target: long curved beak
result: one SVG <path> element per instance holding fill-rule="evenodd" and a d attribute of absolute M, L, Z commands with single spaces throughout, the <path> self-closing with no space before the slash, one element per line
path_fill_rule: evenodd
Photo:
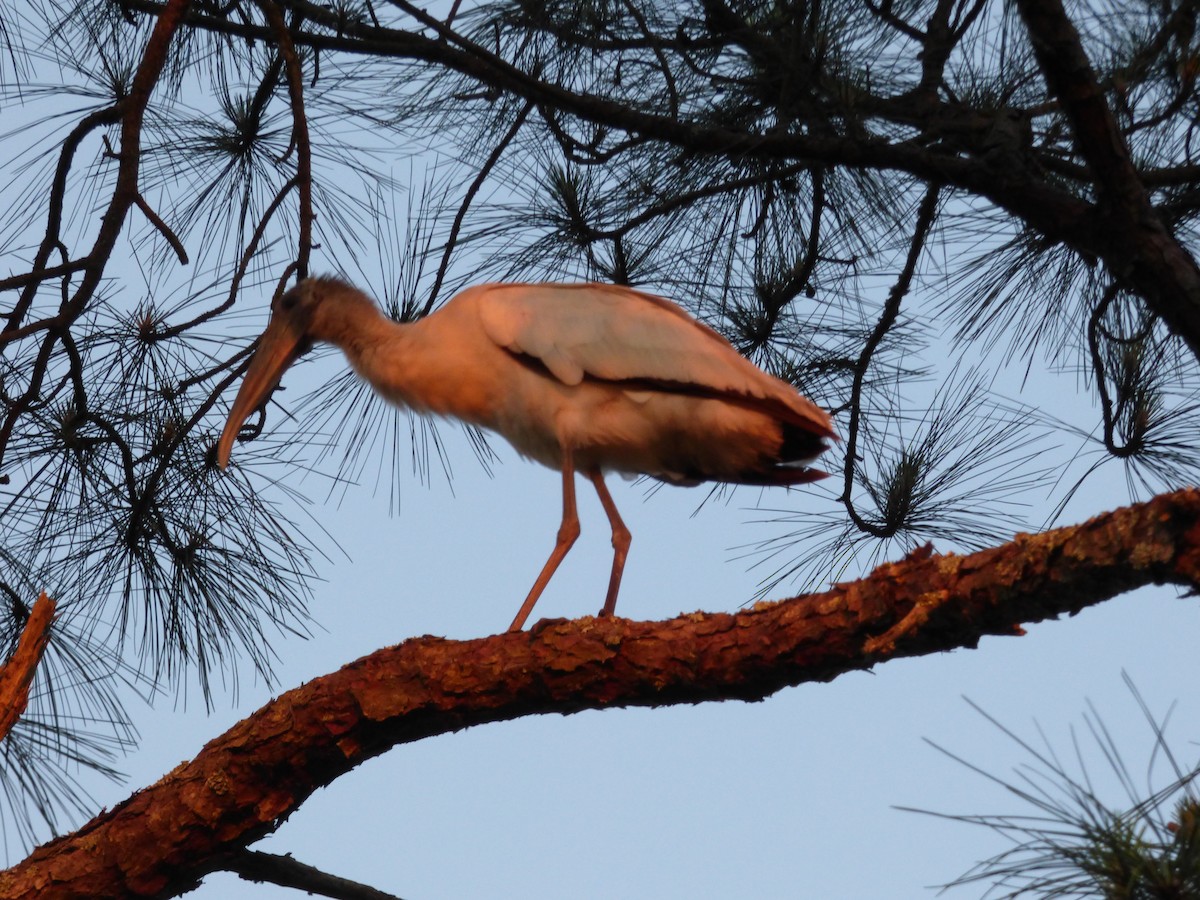
<path fill-rule="evenodd" d="M 217 445 L 217 461 L 220 468 L 226 469 L 233 444 L 242 426 L 252 413 L 262 405 L 278 384 L 287 368 L 302 354 L 306 337 L 295 325 L 283 316 L 273 315 L 266 330 L 260 338 L 258 348 L 252 358 Z"/>

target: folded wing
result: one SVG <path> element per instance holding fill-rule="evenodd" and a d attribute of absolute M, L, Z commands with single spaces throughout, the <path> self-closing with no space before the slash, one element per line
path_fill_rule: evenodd
<path fill-rule="evenodd" d="M 556 379 L 573 386 L 588 378 L 628 383 L 635 387 L 712 396 L 759 407 L 785 421 L 822 436 L 836 437 L 829 416 L 787 383 L 765 373 L 736 352 L 724 338 L 668 300 L 625 287 L 595 284 L 551 285 L 494 285 L 484 288 L 479 300 L 480 315 L 486 335 L 504 350 L 537 359 Z"/>

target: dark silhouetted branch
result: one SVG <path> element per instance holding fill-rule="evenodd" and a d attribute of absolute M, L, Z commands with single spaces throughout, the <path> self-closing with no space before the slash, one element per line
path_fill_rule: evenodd
<path fill-rule="evenodd" d="M 1100 252 L 1117 281 L 1143 295 L 1151 309 L 1200 357 L 1200 266 L 1176 239 L 1154 209 L 1132 159 L 1130 151 L 1082 45 L 1081 39 L 1059 0 L 1018 0 L 1017 6 L 1029 32 L 1035 55 L 1051 93 L 1057 98 L 1073 130 L 1076 148 L 1094 177 L 1103 213 L 1095 234 L 1105 243 Z"/>
<path fill-rule="evenodd" d="M 288 855 L 280 855 L 251 850 L 247 850 L 226 861 L 224 868 L 245 880 L 260 883 L 270 883 L 340 900 L 402 900 L 397 896 L 351 880 L 332 875 L 298 861 Z"/>

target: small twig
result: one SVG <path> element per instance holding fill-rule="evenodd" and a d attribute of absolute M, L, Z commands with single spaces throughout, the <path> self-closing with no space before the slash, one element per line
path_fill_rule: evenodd
<path fill-rule="evenodd" d="M 84 412 L 80 418 L 102 430 L 109 438 L 110 445 L 116 449 L 121 458 L 123 474 L 124 474 L 126 496 L 131 504 L 137 502 L 138 494 L 137 478 L 133 456 L 129 446 L 117 428 L 108 420 L 92 412 Z"/>
<path fill-rule="evenodd" d="M 181 393 L 205 381 L 215 377 L 224 372 L 240 365 L 242 361 L 249 357 L 258 344 L 253 343 L 248 345 L 229 358 L 208 369 L 202 370 L 178 382 L 175 389 L 177 393 Z"/>
<path fill-rule="evenodd" d="M 182 266 L 187 265 L 189 261 L 186 251 L 182 243 L 172 230 L 150 206 L 141 193 L 137 192 L 134 197 L 134 201 L 137 206 L 151 223 L 167 241 L 175 252 Z"/>
<path fill-rule="evenodd" d="M 821 259 L 819 252 L 821 241 L 821 221 L 827 206 L 824 169 L 815 167 L 810 170 L 812 192 L 810 222 L 806 254 L 785 281 L 776 287 L 772 297 L 764 298 L 770 326 L 769 331 L 773 331 L 783 309 L 810 281 L 818 263 Z M 768 182 L 769 186 L 776 182 Z"/>
<path fill-rule="evenodd" d="M 938 185 L 933 185 L 927 191 L 920 207 L 905 266 L 890 292 L 879 320 L 862 351 L 855 367 L 851 397 L 850 416 L 845 453 L 843 502 L 851 519 L 860 531 L 882 538 L 892 537 L 895 528 L 866 521 L 855 509 L 852 497 L 856 460 L 857 442 L 861 412 L 861 392 L 874 353 L 885 336 L 897 320 L 902 299 L 908 293 L 917 263 L 936 215 L 939 193 Z"/>
<path fill-rule="evenodd" d="M 257 883 L 270 883 L 341 900 L 402 900 L 397 896 L 351 880 L 332 875 L 296 860 L 289 855 L 281 855 L 246 849 L 230 857 L 225 861 L 224 868 L 245 880 Z"/>
<path fill-rule="evenodd" d="M 287 196 L 299 184 L 294 176 L 282 186 L 272 201 L 264 211 L 242 255 L 231 282 L 228 298 L 217 306 L 202 313 L 189 321 L 163 329 L 160 333 L 161 338 L 176 336 L 223 313 L 232 307 L 235 303 L 240 285 L 265 234 L 268 224 Z"/>
<path fill-rule="evenodd" d="M 658 61 L 666 85 L 669 108 L 669 115 L 673 118 L 679 118 L 679 99 L 677 87 L 666 56 L 661 46 L 653 41 L 654 37 L 644 16 L 634 3 L 629 0 L 623 0 L 626 10 L 638 25 L 645 37 L 651 41 L 652 49 Z"/>
<path fill-rule="evenodd" d="M 454 0 L 450 10 L 445 21 L 445 28 L 450 29 L 461 4 L 461 0 Z"/>
<path fill-rule="evenodd" d="M 923 43 L 925 38 L 925 33 L 918 28 L 911 25 L 899 16 L 892 12 L 892 3 L 888 0 L 878 3 L 866 0 L 866 6 L 871 13 L 896 30 L 914 40 Z"/>
<path fill-rule="evenodd" d="M 22 395 L 7 402 L 8 410 L 3 422 L 0 426 L 0 467 L 2 467 L 7 448 L 16 424 L 21 417 L 36 407 L 39 399 L 53 351 L 58 342 L 57 334 L 51 330 L 43 337 L 37 358 L 30 369 L 31 375 L 29 384 Z"/>
<path fill-rule="evenodd" d="M 33 606 L 20 637 L 15 651 L 8 661 L 0 668 L 0 739 L 6 737 L 25 710 L 28 702 L 29 689 L 50 637 L 50 628 L 54 620 L 55 602 L 43 591 Z"/>
<path fill-rule="evenodd" d="M 1118 397 L 1115 411 L 1113 400 L 1107 386 L 1107 374 L 1100 345 L 1100 332 L 1104 331 L 1102 319 L 1119 293 L 1120 287 L 1115 283 L 1110 285 L 1089 319 L 1087 331 L 1088 347 L 1101 406 L 1103 426 L 1103 442 L 1108 453 L 1114 457 L 1125 459 L 1134 456 L 1144 447 L 1143 441 L 1134 435 L 1123 444 L 1117 444 L 1118 417 L 1125 399 Z"/>
<path fill-rule="evenodd" d="M 58 331 L 64 323 L 64 316 L 57 315 L 35 321 L 11 330 L 0 331 L 0 348 L 11 342 L 25 338 L 40 331 Z"/>
<path fill-rule="evenodd" d="M 124 105 L 120 103 L 91 113 L 74 127 L 62 143 L 47 203 L 48 211 L 45 235 L 34 257 L 30 272 L 27 276 L 20 276 L 23 292 L 12 312 L 8 316 L 4 331 L 12 331 L 19 327 L 32 305 L 52 250 L 61 245 L 60 234 L 68 180 L 75 153 L 84 138 L 94 130 L 120 120 Z M 90 254 L 85 259 L 90 269 L 93 258 Z M 14 279 L 7 279 L 1 284 L 6 288 Z"/>
<path fill-rule="evenodd" d="M 292 141 L 297 151 L 296 180 L 299 190 L 299 242 L 297 254 L 297 268 L 301 277 L 307 277 L 310 251 L 312 247 L 312 227 L 314 219 L 312 204 L 312 161 L 310 140 L 304 102 L 304 85 L 302 69 L 291 35 L 278 5 L 272 0 L 258 0 L 277 40 L 279 52 L 285 63 L 289 96 L 293 118 Z"/>
<path fill-rule="evenodd" d="M 647 207 L 618 226 L 611 229 L 597 229 L 594 233 L 600 238 L 609 238 L 626 235 L 635 229 L 652 221 L 690 207 L 701 200 L 760 186 L 765 180 L 771 183 L 778 183 L 809 168 L 809 163 L 796 163 L 769 172 L 765 175 L 758 173 L 718 183 L 709 184 L 695 190 L 672 194 Z M 832 261 L 823 256 L 821 261 Z"/>
<path fill-rule="evenodd" d="M 59 265 L 46 267 L 5 278 L 0 280 L 0 291 L 23 288 L 68 275 L 86 268 L 92 263 L 88 256 L 80 259 L 70 260 Z M 0 336 L 8 337 L 16 328 L 6 328 L 0 332 Z"/>
<path fill-rule="evenodd" d="M 495 147 L 468 188 L 466 193 L 453 221 L 430 295 L 422 311 L 422 315 L 428 315 L 432 309 L 442 286 L 462 223 L 470 205 L 485 181 L 505 150 L 520 130 L 533 106 L 532 102 L 527 101 L 508 130 Z"/>

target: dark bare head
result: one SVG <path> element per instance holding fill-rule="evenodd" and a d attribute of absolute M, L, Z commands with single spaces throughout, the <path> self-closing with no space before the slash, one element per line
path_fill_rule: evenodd
<path fill-rule="evenodd" d="M 318 340 L 327 339 L 323 325 L 328 316 L 321 314 L 325 306 L 336 304 L 336 299 L 351 295 L 362 296 L 358 291 L 339 279 L 320 277 L 303 280 L 279 297 L 272 305 L 270 320 L 258 343 L 217 445 L 217 462 L 222 469 L 227 466 L 233 444 L 245 420 L 267 400 L 278 384 L 286 370 Z"/>

